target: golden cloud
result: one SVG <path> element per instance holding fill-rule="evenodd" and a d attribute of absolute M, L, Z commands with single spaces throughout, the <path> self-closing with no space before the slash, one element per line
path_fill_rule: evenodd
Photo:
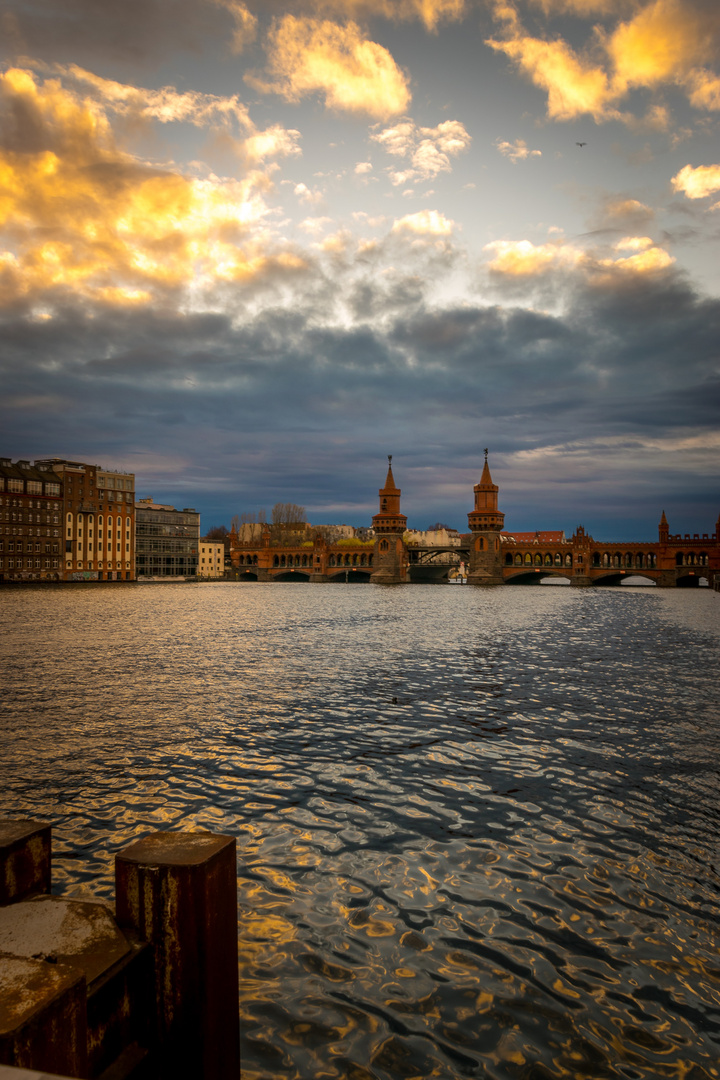
<path fill-rule="evenodd" d="M 257 27 L 257 19 L 249 10 L 242 0 L 214 0 L 217 5 L 229 11 L 233 18 L 235 24 L 231 44 L 233 53 L 239 53 L 255 39 Z"/>
<path fill-rule="evenodd" d="M 635 124 L 634 117 L 618 112 L 618 105 L 633 88 L 655 89 L 665 86 L 680 86 L 696 108 L 720 109 L 720 77 L 706 66 L 720 53 L 720 8 L 695 0 L 653 0 L 631 3 L 632 15 L 606 31 L 594 26 L 588 53 L 576 52 L 561 38 L 545 39 L 525 34 L 515 7 L 506 0 L 494 0 L 494 14 L 504 27 L 499 38 L 487 41 L 490 46 L 505 53 L 534 84 L 548 92 L 547 113 L 554 120 L 568 120 L 589 114 L 598 122 L 616 118 Z M 627 13 L 628 4 L 575 0 L 535 0 L 548 16 L 570 11 L 577 15 Z M 644 121 L 646 125 L 665 128 L 669 120 L 665 106 L 655 104 Z"/>
<path fill-rule="evenodd" d="M 538 86 L 548 92 L 547 112 L 550 118 L 563 122 L 588 113 L 597 120 L 620 117 L 613 100 L 618 97 L 603 68 L 577 55 L 566 43 L 560 40 L 548 41 L 520 34 L 507 39 L 490 39 L 486 43 L 495 50 L 504 52 Z"/>
<path fill-rule="evenodd" d="M 688 198 L 693 200 L 703 198 L 720 190 L 720 163 L 715 165 L 694 167 L 687 165 L 680 170 L 672 179 L 672 187 L 675 192 L 683 192 Z"/>
<path fill-rule="evenodd" d="M 29 71 L 13 69 L 0 76 L 0 100 L 4 105 L 0 147 L 0 225 L 4 241 L 0 276 L 3 301 L 31 300 L 59 289 L 103 302 L 136 304 L 191 285 L 196 293 L 222 282 L 247 281 L 275 267 L 294 268 L 300 264 L 292 253 L 272 254 L 263 221 L 268 212 L 262 195 L 270 183 L 264 173 L 250 172 L 243 180 L 200 179 L 147 165 L 124 153 L 116 144 L 107 117 L 96 101 L 81 99 L 54 78 L 41 83 Z"/>
<path fill-rule="evenodd" d="M 616 79 L 621 87 L 653 87 L 660 84 L 682 82 L 694 67 L 712 58 L 717 46 L 716 36 L 720 25 L 720 18 L 684 0 L 654 0 L 637 13 L 633 18 L 617 27 L 607 43 L 608 56 L 614 67 Z"/>
<path fill-rule="evenodd" d="M 396 21 L 420 21 L 430 32 L 435 32 L 441 23 L 455 21 L 463 17 L 467 8 L 466 0 L 310 0 L 305 6 L 311 9 L 314 15 L 322 15 L 337 19 L 363 20 L 370 17 L 380 17 Z"/>
<path fill-rule="evenodd" d="M 287 15 L 274 22 L 268 37 L 268 67 L 271 78 L 267 81 L 247 74 L 246 81 L 260 91 L 277 93 L 290 102 L 297 102 L 306 96 L 317 93 L 324 95 L 325 104 L 329 108 L 384 120 L 405 111 L 411 99 L 407 78 L 384 47 L 368 39 L 354 22 L 341 25 L 325 20 Z"/>
<path fill-rule="evenodd" d="M 569 245 L 561 243 L 548 243 L 541 245 L 536 245 L 526 240 L 519 241 L 494 241 L 484 248 L 494 255 L 488 266 L 493 273 L 513 277 L 534 277 L 552 268 L 575 266 L 585 258 L 584 252 Z"/>
<path fill-rule="evenodd" d="M 484 248 L 493 256 L 488 264 L 490 272 L 500 277 L 520 279 L 536 279 L 555 271 L 579 271 L 587 275 L 614 271 L 628 273 L 643 274 L 665 270 L 675 262 L 674 258 L 647 237 L 634 237 L 628 236 L 617 242 L 614 250 L 620 254 L 630 250 L 631 255 L 618 254 L 617 258 L 600 258 L 592 252 L 560 240 L 537 245 L 527 240 L 515 241 L 494 241 Z"/>
<path fill-rule="evenodd" d="M 225 97 L 193 91 L 178 92 L 172 85 L 153 90 L 120 83 L 100 77 L 76 65 L 66 65 L 53 65 L 52 72 L 74 86 L 82 87 L 86 95 L 90 93 L 101 109 L 135 121 L 152 121 L 163 123 L 185 122 L 201 128 L 237 128 L 242 134 L 234 145 L 242 157 L 254 162 L 270 157 L 300 154 L 298 143 L 300 132 L 276 124 L 266 130 L 258 130 L 252 120 L 247 108 L 236 95 Z"/>
<path fill-rule="evenodd" d="M 407 215 L 395 221 L 391 231 L 395 233 L 410 232 L 418 235 L 449 236 L 452 232 L 454 223 L 440 212 L 433 210 L 424 210 L 413 214 Z"/>

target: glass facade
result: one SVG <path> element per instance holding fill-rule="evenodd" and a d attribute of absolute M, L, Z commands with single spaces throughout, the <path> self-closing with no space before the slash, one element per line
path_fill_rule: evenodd
<path fill-rule="evenodd" d="M 136 531 L 135 540 L 136 574 L 138 578 L 146 577 L 189 578 L 197 576 L 200 529 L 200 514 L 192 509 L 177 510 L 170 506 L 154 504 L 148 500 L 142 500 L 136 504 Z"/>

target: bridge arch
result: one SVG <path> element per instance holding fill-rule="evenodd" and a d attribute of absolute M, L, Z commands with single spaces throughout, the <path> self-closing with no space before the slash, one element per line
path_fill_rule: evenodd
<path fill-rule="evenodd" d="M 310 579 L 310 574 L 301 570 L 294 569 L 281 569 L 280 572 L 273 575 L 273 580 L 287 582 L 291 581 L 308 582 Z"/>

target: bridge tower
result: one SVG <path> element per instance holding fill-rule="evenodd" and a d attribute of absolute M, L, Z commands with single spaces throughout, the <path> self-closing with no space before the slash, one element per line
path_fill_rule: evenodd
<path fill-rule="evenodd" d="M 659 542 L 662 544 L 667 544 L 669 540 L 669 525 L 666 516 L 665 511 L 663 510 L 659 526 Z"/>
<path fill-rule="evenodd" d="M 403 536 L 407 526 L 407 517 L 400 512 L 400 500 L 401 490 L 396 487 L 391 466 L 392 456 L 388 455 L 388 471 L 384 487 L 379 490 L 379 512 L 371 518 L 375 536 L 373 563 L 373 572 L 370 579 L 372 583 L 387 584 L 405 583 L 408 579 L 408 567 L 407 554 L 403 540 Z"/>
<path fill-rule="evenodd" d="M 504 522 L 504 514 L 498 510 L 498 486 L 493 484 L 488 464 L 488 450 L 484 449 L 485 459 L 483 472 L 479 484 L 474 486 L 474 510 L 468 514 L 468 521 L 472 536 L 467 583 L 473 585 L 494 585 L 503 583 L 500 535 Z"/>

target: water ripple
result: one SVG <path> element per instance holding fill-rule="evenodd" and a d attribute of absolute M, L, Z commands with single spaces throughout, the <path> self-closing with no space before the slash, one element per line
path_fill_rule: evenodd
<path fill-rule="evenodd" d="M 391 1080 L 417 1078 L 700 1080 L 720 1077 L 720 791 L 720 722 L 716 676 L 720 637 L 720 601 L 710 591 L 384 588 L 277 584 L 8 590 L 0 595 L 5 657 L 0 766 L 3 813 L 50 819 L 55 827 L 54 876 L 57 890 L 112 893 L 112 854 L 136 836 L 155 828 L 207 828 L 239 836 L 239 928 L 244 1080 Z"/>

